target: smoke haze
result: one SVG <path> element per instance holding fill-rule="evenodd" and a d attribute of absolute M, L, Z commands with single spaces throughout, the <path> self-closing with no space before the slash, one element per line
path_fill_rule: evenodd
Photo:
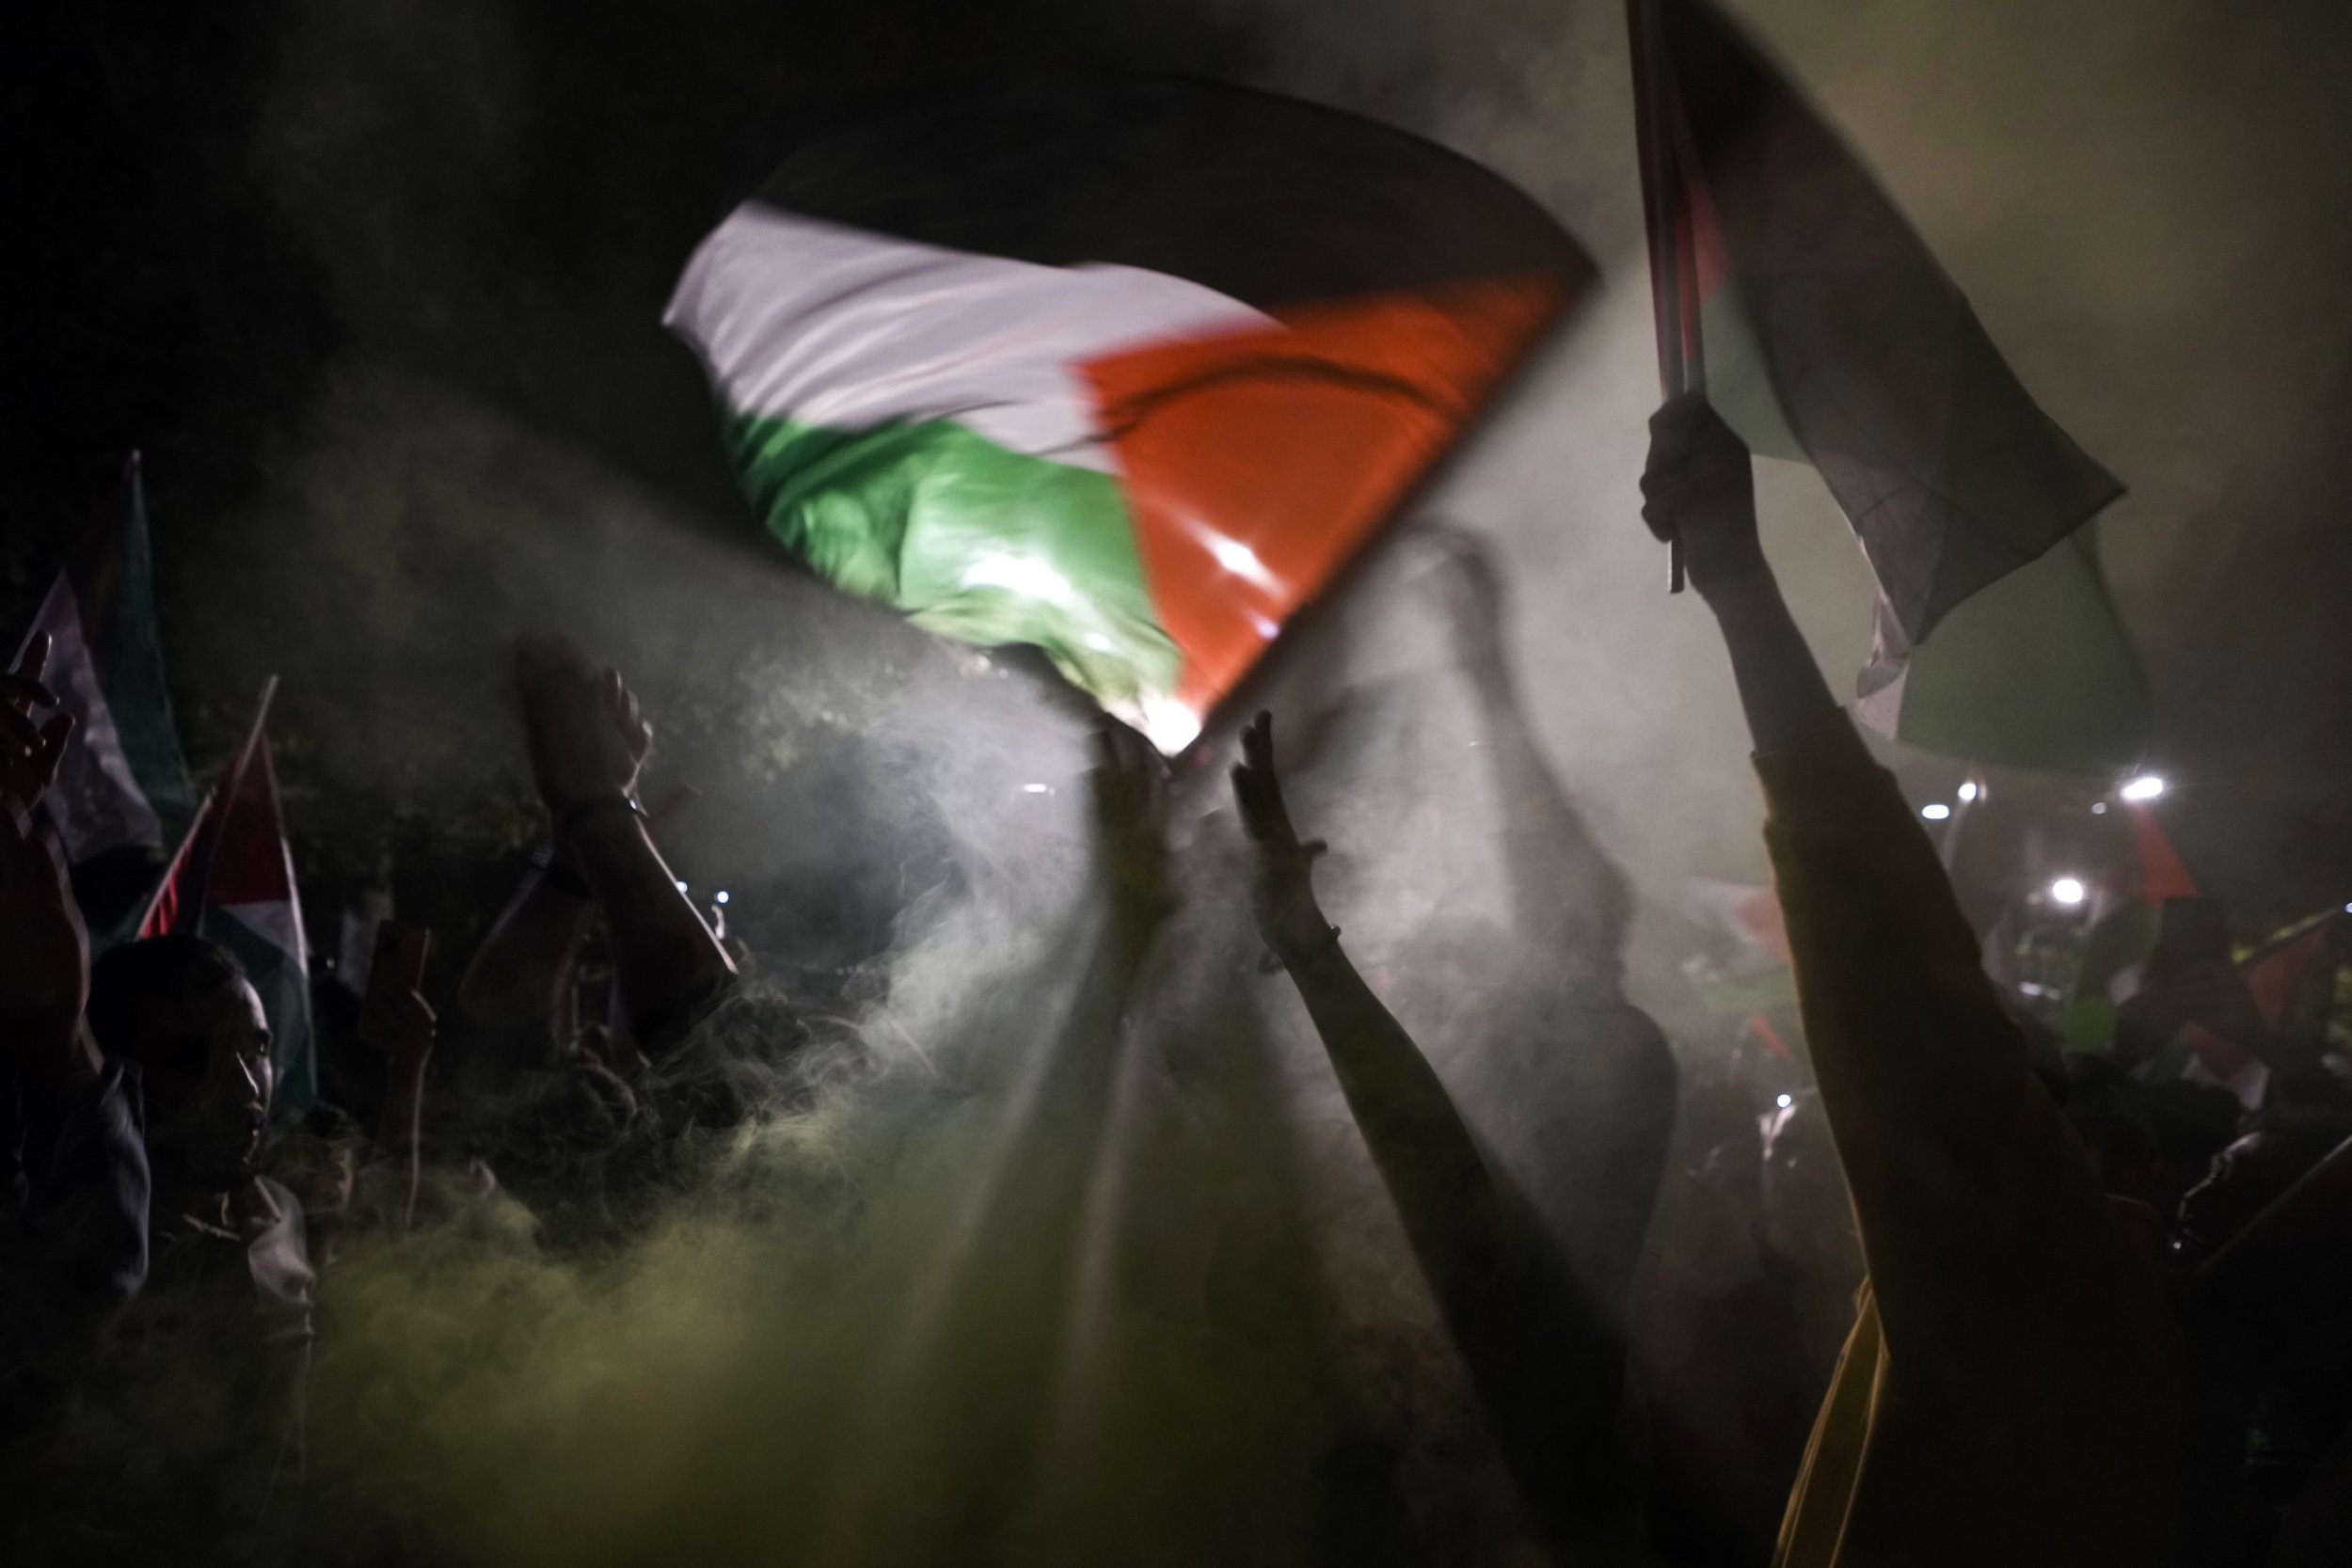
<path fill-rule="evenodd" d="M 506 865 L 537 831 L 504 674 L 517 631 L 562 628 L 630 676 L 658 729 L 652 794 L 683 781 L 702 793 L 662 835 L 682 878 L 718 888 L 779 985 L 801 961 L 831 972 L 819 1046 L 759 1087 L 760 1114 L 678 1152 L 642 1241 L 567 1252 L 449 1172 L 431 1224 L 406 1243 L 356 1242 L 325 1288 L 312 1418 L 312 1554 L 349 1562 L 1505 1561 L 1532 1547 L 1430 1303 L 1286 981 L 1262 973 L 1213 768 L 1181 784 L 1186 902 L 1119 1031 L 1088 1017 L 1080 964 L 1092 946 L 1081 737 L 1016 675 L 817 587 L 761 540 L 724 475 L 699 372 L 656 319 L 687 249 L 774 159 L 790 115 L 864 87 L 968 69 L 1107 65 L 1247 81 L 1406 126 L 1502 171 L 1547 205 L 1601 262 L 1602 283 L 1423 502 L 1494 539 L 1509 574 L 1515 656 L 1551 756 L 1639 895 L 1633 994 L 1672 1027 L 1692 1012 L 1675 970 L 1686 879 L 1763 878 L 1744 733 L 1714 630 L 1695 602 L 1670 601 L 1634 497 L 1656 387 L 1617 0 L 1155 0 L 1129 6 L 426 4 L 295 0 L 163 34 L 127 7 L 55 22 L 55 82 L 24 109 L 59 214 L 40 248 L 60 303 L 17 329 L 63 384 L 19 394 L 7 605 L 24 604 L 121 445 L 147 443 L 171 671 L 199 767 L 223 755 L 264 674 L 284 677 L 275 726 L 303 869 L 331 884 L 392 863 L 413 918 L 462 927 L 449 865 Z M 2106 561 L 2156 685 L 2185 853 L 2242 910 L 2284 917 L 2352 894 L 2341 783 L 2352 762 L 2352 545 L 2339 516 L 2351 365 L 2351 10 L 2312 3 L 1753 0 L 1738 7 L 1883 176 L 2042 404 L 2133 490 L 2101 525 Z M 1491 786 L 1409 531 L 1290 647 L 1269 696 L 1297 751 L 1293 810 L 1333 844 L 1327 907 L 1371 964 L 1438 916 L 1503 919 Z M 1861 662 L 1870 594 L 1859 550 L 1811 472 L 1770 464 L 1758 475 L 1768 546 L 1834 681 Z M 201 1421 L 134 1428 L 101 1401 L 79 1414 L 80 1453 L 167 1458 Z M 187 1372 L 182 1409 L 230 1397 Z M 1948 781 L 1957 766 L 1911 757 L 1907 777 Z M 715 1027 L 759 1032 L 756 996 Z"/>

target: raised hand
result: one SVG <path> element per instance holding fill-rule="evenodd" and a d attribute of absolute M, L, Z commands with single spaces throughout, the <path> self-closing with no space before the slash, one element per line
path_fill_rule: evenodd
<path fill-rule="evenodd" d="M 357 1028 L 360 1042 L 395 1063 L 429 1056 L 435 1043 L 437 1016 L 420 991 L 412 990 L 371 995 Z"/>
<path fill-rule="evenodd" d="M 51 650 L 51 639 L 46 632 L 37 632 L 30 638 L 15 670 L 0 676 L 0 802 L 31 813 L 56 780 L 75 721 L 73 715 L 59 708 L 44 722 L 37 723 L 32 716 L 35 708 L 58 708 L 57 696 L 40 680 Z"/>
<path fill-rule="evenodd" d="M 1100 844 L 1109 875 L 1113 895 L 1122 914 L 1147 922 L 1157 922 L 1175 903 L 1166 836 L 1165 763 L 1150 743 L 1127 725 L 1103 715 L 1095 721 L 1091 745 L 1095 763 L 1089 776 Z"/>
<path fill-rule="evenodd" d="M 1679 536 L 1692 586 L 1707 598 L 1724 587 L 1752 580 L 1767 570 L 1756 522 L 1751 457 L 1744 444 L 1699 393 L 1683 393 L 1666 401 L 1650 419 L 1651 447 L 1642 484 L 1645 521 L 1661 540 Z"/>
<path fill-rule="evenodd" d="M 1252 900 L 1263 937 L 1286 965 L 1304 960 L 1334 945 L 1338 933 L 1323 916 L 1312 891 L 1312 863 L 1328 848 L 1322 841 L 1300 842 L 1290 818 L 1274 766 L 1271 716 L 1262 712 L 1242 735 L 1243 761 L 1231 771 L 1243 827 L 1257 854 Z"/>
<path fill-rule="evenodd" d="M 652 732 L 633 696 L 615 669 L 594 671 L 568 639 L 539 633 L 517 643 L 515 672 L 533 775 L 542 800 L 560 821 L 568 812 L 598 800 L 633 798 L 638 776 L 650 747 Z"/>

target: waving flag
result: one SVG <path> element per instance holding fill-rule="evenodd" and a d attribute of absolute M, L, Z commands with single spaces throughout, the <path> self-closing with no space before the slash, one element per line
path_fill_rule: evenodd
<path fill-rule="evenodd" d="M 773 534 L 828 581 L 957 639 L 1040 646 L 1073 682 L 1175 752 L 1448 447 L 1590 275 L 1581 252 L 1534 203 L 1489 174 L 1429 144 L 1365 121 L 1252 91 L 1172 81 L 1082 81 L 939 93 L 834 122 L 809 135 L 766 185 L 708 235 L 688 264 L 664 318 L 701 357 L 719 399 L 725 447 L 746 496 Z"/>
<path fill-rule="evenodd" d="M 151 896 L 136 932 L 142 938 L 184 931 L 222 943 L 238 957 L 262 1003 L 272 1033 L 277 1110 L 296 1115 L 316 1102 L 317 1089 L 307 944 L 300 902 L 282 821 L 265 722 L 276 684 L 274 677 L 264 691 L 253 721 L 220 787 L 206 799 Z"/>
<path fill-rule="evenodd" d="M 107 934 L 151 882 L 165 847 L 194 813 L 194 800 L 164 678 L 140 462 L 135 453 L 127 465 L 119 501 L 111 517 L 87 533 L 47 592 L 17 653 L 40 631 L 53 640 L 45 679 L 79 722 L 57 783 L 42 803 L 72 864 L 77 899 L 94 933 Z"/>
<path fill-rule="evenodd" d="M 1754 45 L 1706 0 L 1629 0 L 1661 367 L 1669 389 L 1698 388 L 1757 453 L 1812 463 L 1848 516 L 1880 583 L 1876 647 L 1861 680 L 1861 714 L 1882 731 L 1931 751 L 2008 766 L 2104 771 L 2137 762 L 2153 721 L 2145 675 L 2110 600 L 2087 522 L 2122 489 L 2035 404 L 1937 261 L 1856 159 Z"/>

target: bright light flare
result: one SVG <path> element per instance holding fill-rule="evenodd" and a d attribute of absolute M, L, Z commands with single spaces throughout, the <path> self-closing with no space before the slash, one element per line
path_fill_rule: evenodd
<path fill-rule="evenodd" d="M 1050 565 L 1035 558 L 993 553 L 976 558 L 964 570 L 960 580 L 965 588 L 993 587 L 1058 605 L 1070 605 L 1075 598 L 1070 582 Z"/>
<path fill-rule="evenodd" d="M 1980 792 L 1979 787 L 1974 780 L 1962 783 L 1957 791 L 1958 798 L 1963 803 L 1974 802 L 1979 797 Z"/>
<path fill-rule="evenodd" d="M 1201 724 L 1200 717 L 1187 707 L 1171 698 L 1147 695 L 1142 701 L 1140 728 L 1148 739 L 1165 754 L 1173 755 L 1190 744 L 1200 734 Z"/>
<path fill-rule="evenodd" d="M 1786 1110 L 1793 1105 L 1793 1095 L 1784 1092 L 1776 1095 L 1776 1105 L 1780 1108 Z"/>
<path fill-rule="evenodd" d="M 719 905 L 726 905 L 729 901 L 729 893 L 722 889 L 715 894 L 714 900 Z"/>
<path fill-rule="evenodd" d="M 2072 877 L 2059 877 L 2050 884 L 2049 895 L 2058 904 L 2070 907 L 2081 905 L 2088 896 L 2085 884 L 2078 879 Z"/>
<path fill-rule="evenodd" d="M 1922 807 L 1920 813 L 1922 817 L 1931 821 L 1943 821 L 1950 817 L 1952 814 L 1949 806 L 1941 802 L 1932 802 Z"/>
<path fill-rule="evenodd" d="M 2120 791 L 2121 798 L 2127 801 L 2143 802 L 2160 798 L 2166 792 L 2167 783 L 2160 775 L 2145 774 L 2132 779 L 2122 785 Z"/>

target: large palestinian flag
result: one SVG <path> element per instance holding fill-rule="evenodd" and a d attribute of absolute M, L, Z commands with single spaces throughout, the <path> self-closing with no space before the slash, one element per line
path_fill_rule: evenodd
<path fill-rule="evenodd" d="M 1875 650 L 1860 680 L 1860 713 L 1884 733 L 1944 754 L 2026 768 L 2116 771 L 2138 762 L 2153 722 L 2149 688 L 2110 598 L 2087 524 L 2122 487 L 2036 404 L 1932 255 L 1862 165 L 1760 51 L 1707 0 L 1629 0 L 1661 375 L 1670 390 L 1699 389 L 1757 454 L 1812 463 L 1847 515 L 1879 582 Z"/>
<path fill-rule="evenodd" d="M 67 750 L 59 779 L 41 805 L 66 851 L 84 917 L 99 939 L 106 939 L 152 881 L 165 847 L 185 826 L 195 806 L 165 681 L 140 462 L 134 453 L 112 513 L 87 532 L 50 587 L 17 651 L 41 631 L 53 640 L 44 678 L 77 721 L 74 743 Z"/>
<path fill-rule="evenodd" d="M 1428 143 L 1351 117 L 1235 87 L 1152 80 L 1080 80 L 930 93 L 814 127 L 766 185 L 705 240 L 686 268 L 664 319 L 700 355 L 720 401 L 725 447 L 746 496 L 773 534 L 827 580 L 956 639 L 1040 646 L 1072 681 L 1173 752 L 1451 444 L 1591 274 L 1580 250 L 1537 207 L 1494 176 Z"/>

